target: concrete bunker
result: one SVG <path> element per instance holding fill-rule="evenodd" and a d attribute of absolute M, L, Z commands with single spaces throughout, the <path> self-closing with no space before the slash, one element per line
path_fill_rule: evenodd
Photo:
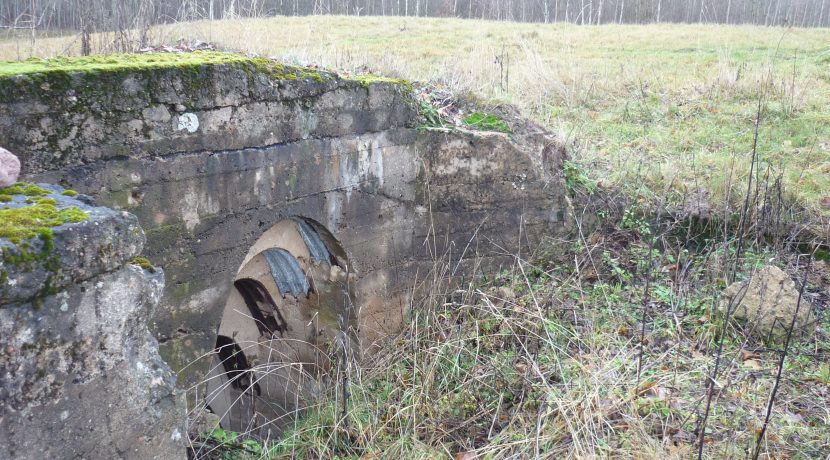
<path fill-rule="evenodd" d="M 211 367 L 206 382 L 205 406 L 218 417 L 223 428 L 234 431 L 252 433 L 264 438 L 274 438 L 302 412 L 303 408 L 325 392 L 333 370 L 338 371 L 358 349 L 358 314 L 353 299 L 356 273 L 352 272 L 344 251 L 332 234 L 319 223 L 305 217 L 292 217 L 279 222 L 266 231 L 251 247 L 240 266 L 228 297 L 218 329 Z"/>
<path fill-rule="evenodd" d="M 330 380 L 345 375 L 353 358 L 398 331 L 420 283 L 442 256 L 452 261 L 454 276 L 473 276 L 514 262 L 513 255 L 568 230 L 563 169 L 564 149 L 558 139 L 519 116 L 509 119 L 513 133 L 423 127 L 414 90 L 410 83 L 370 76 L 344 78 L 328 72 L 285 66 L 271 60 L 219 53 L 196 53 L 184 56 L 108 56 L 105 61 L 31 62 L 21 74 L 0 76 L 0 144 L 19 155 L 26 182 L 61 184 L 140 223 L 128 236 L 142 241 L 129 252 L 163 269 L 165 280 L 151 306 L 139 311 L 160 356 L 176 374 L 176 388 L 193 390 L 188 401 L 211 406 L 225 428 L 271 437 L 326 389 Z M 84 275 L 91 263 L 108 262 L 126 240 L 124 228 L 113 230 L 121 242 L 78 243 L 74 247 L 89 260 L 74 268 Z M 19 279 L 0 277 L 0 305 L 21 303 Z M 43 421 L 27 418 L 25 404 L 5 418 L 10 426 L 22 420 L 43 431 Z M 34 436 L 19 450 L 39 459 Z M 94 400 L 73 407 L 80 414 L 97 412 Z M 38 322 L 44 313 L 27 306 L 19 310 Z M 162 416 L 183 415 L 176 406 L 158 409 Z M 130 440 L 114 431 L 113 441 L 129 444 Z M 24 388 L 14 382 L 9 394 L 20 394 Z M 33 360 L 32 376 L 43 372 Z M 88 451 L 77 439 L 79 456 Z M 151 406 L 139 397 L 136 407 Z M 36 404 L 52 401 L 44 395 Z"/>

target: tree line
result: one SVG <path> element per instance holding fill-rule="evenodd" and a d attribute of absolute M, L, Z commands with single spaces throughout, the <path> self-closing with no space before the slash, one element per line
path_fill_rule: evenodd
<path fill-rule="evenodd" d="M 5 0 L 0 5 L 0 27 L 7 29 L 74 31 L 88 30 L 109 31 L 140 28 L 155 24 L 192 20 L 250 17 L 325 15 L 355 15 L 425 17 L 449 17 L 545 23 L 564 22 L 584 24 L 633 23 L 637 24 L 661 22 L 693 23 L 753 24 L 769 26 L 830 27 L 830 0 Z"/>

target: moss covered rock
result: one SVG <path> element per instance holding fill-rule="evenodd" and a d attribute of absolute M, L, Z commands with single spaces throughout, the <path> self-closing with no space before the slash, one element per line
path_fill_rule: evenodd
<path fill-rule="evenodd" d="M 0 305 L 16 301 L 29 300 L 51 294 L 63 287 L 88 279 L 100 273 L 112 270 L 138 254 L 143 246 L 144 236 L 134 215 L 91 205 L 80 196 L 67 196 L 63 188 L 42 184 L 18 183 L 13 186 L 0 189 Z"/>

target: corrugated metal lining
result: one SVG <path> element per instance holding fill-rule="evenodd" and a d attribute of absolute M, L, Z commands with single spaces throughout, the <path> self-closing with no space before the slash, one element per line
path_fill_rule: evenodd
<path fill-rule="evenodd" d="M 297 298 L 301 296 L 307 297 L 310 290 L 310 285 L 296 258 L 287 251 L 281 248 L 272 248 L 264 251 L 263 254 L 268 264 L 273 278 L 281 295 L 285 298 L 285 295 L 290 294 Z"/>
<path fill-rule="evenodd" d="M 312 258 L 316 262 L 324 262 L 331 263 L 332 257 L 327 247 L 318 232 L 304 220 L 296 217 L 294 220 L 296 222 L 298 231 L 302 237 L 309 251 Z"/>

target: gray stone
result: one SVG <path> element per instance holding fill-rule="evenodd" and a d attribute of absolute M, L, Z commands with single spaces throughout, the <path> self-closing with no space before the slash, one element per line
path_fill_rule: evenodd
<path fill-rule="evenodd" d="M 163 293 L 164 271 L 142 268 L 126 262 L 142 250 L 145 237 L 133 214 L 90 205 L 89 196 L 67 197 L 59 187 L 43 185 L 53 193 L 37 199 L 54 200 L 58 209 L 77 208 L 88 214 L 85 221 L 51 227 L 51 237 L 16 241 L 0 238 L 0 294 L 0 440 L 5 458 L 24 459 L 61 458 L 109 459 L 113 458 L 166 459 L 185 458 L 184 401 L 173 373 L 158 353 L 158 343 L 146 326 Z M 16 196 L 2 206 L 17 208 L 36 205 L 27 196 Z"/>
<path fill-rule="evenodd" d="M 151 274 L 137 267 L 128 265 L 114 272 L 90 279 L 68 290 L 22 303 L 3 306 L 0 310 L 0 374 L 0 439 L 6 458 L 23 459 L 66 458 L 106 459 L 117 458 L 146 459 L 172 459 L 185 457 L 184 404 L 181 392 L 175 388 L 175 377 L 158 355 L 156 342 L 147 329 L 146 321 L 160 297 L 164 280 L 162 271 Z"/>

